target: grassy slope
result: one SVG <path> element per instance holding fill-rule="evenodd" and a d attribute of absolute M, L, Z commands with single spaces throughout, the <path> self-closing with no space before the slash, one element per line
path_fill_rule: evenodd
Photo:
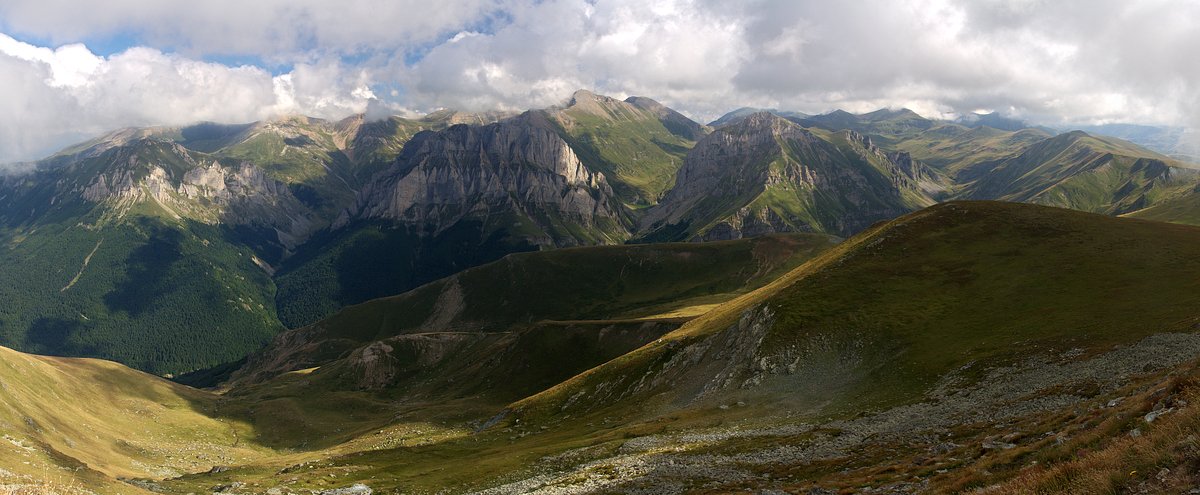
<path fill-rule="evenodd" d="M 1009 462 L 982 462 L 954 474 L 945 491 L 964 486 L 984 487 L 982 493 L 1001 495 L 1100 493 L 1187 493 L 1200 483 L 1200 475 L 1195 468 L 1197 451 L 1200 447 L 1200 390 L 1196 385 L 1200 375 L 1196 361 L 1173 372 L 1171 377 L 1153 384 L 1152 391 L 1129 397 L 1118 410 L 1105 412 L 1094 431 L 1064 445 L 1047 445 L 1018 450 L 1008 456 Z M 1163 404 L 1170 404 L 1173 412 L 1150 424 L 1143 421 L 1146 414 Z M 1025 465 L 1019 462 L 1032 456 L 1042 461 Z"/>
<path fill-rule="evenodd" d="M 670 131 L 654 113 L 625 102 L 599 97 L 607 101 L 571 107 L 548 114 L 560 128 L 560 133 L 588 168 L 604 173 L 618 198 L 628 204 L 638 206 L 654 204 L 674 183 L 675 175 L 682 163 L 683 157 L 695 142 Z"/>
<path fill-rule="evenodd" d="M 106 361 L 35 356 L 0 348 L 0 425 L 5 447 L 0 450 L 0 484 L 18 484 L 39 481 L 103 493 L 149 493 L 116 481 L 116 477 L 161 477 L 208 470 L 214 465 L 242 464 L 265 453 L 238 438 L 245 439 L 250 431 L 245 424 L 217 420 L 209 417 L 217 406 L 217 396 L 197 391 Z"/>
<path fill-rule="evenodd" d="M 693 343 L 729 328 L 749 309 L 770 307 L 776 319 L 763 344 L 764 352 L 784 352 L 814 342 L 838 342 L 861 348 L 857 383 L 840 391 L 848 394 L 816 400 L 835 400 L 837 411 L 896 404 L 914 398 L 942 374 L 975 360 L 999 362 L 1044 348 L 1099 348 L 1133 340 L 1152 333 L 1190 328 L 1199 316 L 1191 300 L 1162 294 L 1196 294 L 1200 289 L 1200 231 L 1190 227 L 1107 217 L 1030 205 L 970 202 L 944 204 L 903 217 L 859 235 L 763 288 L 723 305 L 651 345 L 595 369 L 542 394 L 514 405 L 535 417 L 558 411 L 568 397 L 607 382 L 607 387 L 629 386 L 624 378 L 659 368 L 687 343 Z M 776 394 L 785 394 L 789 386 L 786 379 L 774 384 Z"/>
<path fill-rule="evenodd" d="M 1149 207 L 1126 214 L 1126 216 L 1148 220 L 1160 221 L 1192 225 L 1200 225 L 1200 188 L 1193 188 L 1189 190 L 1182 190 L 1180 194 L 1165 199 Z"/>
<path fill-rule="evenodd" d="M 909 152 L 913 157 L 943 171 L 952 176 L 960 170 L 982 162 L 1000 160 L 1019 152 L 1027 146 L 1051 136 L 1034 128 L 1015 132 L 1008 132 L 985 127 L 970 128 L 954 124 L 941 124 L 895 145 L 897 149 Z"/>
<path fill-rule="evenodd" d="M 839 232 L 839 222 L 863 210 L 870 211 L 891 210 L 899 212 L 916 210 L 934 203 L 929 197 L 914 189 L 894 190 L 894 173 L 882 158 L 873 154 L 862 155 L 860 148 L 848 138 L 848 132 L 824 133 L 816 130 L 817 135 L 834 145 L 839 153 L 831 155 L 840 159 L 840 163 L 827 163 L 823 160 L 816 161 L 788 143 L 780 142 L 786 156 L 773 162 L 768 166 L 781 172 L 788 162 L 795 161 L 815 168 L 830 177 L 839 174 L 838 168 L 858 171 L 864 179 L 861 190 L 836 191 L 802 188 L 783 182 L 768 185 L 748 206 L 752 209 L 770 209 L 783 218 L 792 220 L 796 229 L 819 227 L 818 231 Z"/>
<path fill-rule="evenodd" d="M 1112 138 L 1095 137 L 1075 130 L 1031 145 L 1020 154 L 997 162 L 984 162 L 963 170 L 959 178 L 974 181 L 963 189 L 963 197 L 1028 202 L 1108 214 L 1120 214 L 1138 210 L 1177 194 L 1180 187 L 1185 187 L 1195 181 L 1195 174 L 1172 160 L 1129 143 Z"/>
<path fill-rule="evenodd" d="M 1163 294 L 1200 294 L 1200 229 L 1026 205 L 960 201 L 927 209 L 870 230 L 827 251 L 762 288 L 736 298 L 653 343 L 514 405 L 523 421 L 471 435 L 472 422 L 488 414 L 472 402 L 405 403 L 333 387 L 315 371 L 295 372 L 248 391 L 225 405 L 226 412 L 255 425 L 249 437 L 281 448 L 287 442 L 321 448 L 256 461 L 225 473 L 190 476 L 161 484 L 171 493 L 198 492 L 222 481 L 241 480 L 264 487 L 287 482 L 295 489 L 342 487 L 361 480 L 380 490 L 462 489 L 477 487 L 524 468 L 540 458 L 577 447 L 597 446 L 600 452 L 614 452 L 627 438 L 705 422 L 725 413 L 713 409 L 661 408 L 673 386 L 594 406 L 591 411 L 562 406 L 567 399 L 604 382 L 619 390 L 624 376 L 641 377 L 688 344 L 701 341 L 735 324 L 747 309 L 770 307 L 775 320 L 761 347 L 767 354 L 812 342 L 850 342 L 832 349 L 859 349 L 861 358 L 837 397 L 805 397 L 798 392 L 804 387 L 784 377 L 768 377 L 747 411 L 758 419 L 772 414 L 772 399 L 793 411 L 813 400 L 819 415 L 843 415 L 913 400 L 941 375 L 971 362 L 999 365 L 1032 353 L 1073 348 L 1101 350 L 1158 332 L 1187 330 L 1199 321 L 1193 300 Z M 493 297 L 510 289 L 502 284 L 480 286 L 495 304 L 479 306 L 478 311 L 519 319 L 522 314 L 501 300 L 539 302 L 539 295 L 562 292 L 539 284 L 506 298 Z M 393 301 L 395 311 L 347 317 L 346 328 L 366 331 L 354 339 L 376 338 L 388 319 L 411 317 Z M 525 257 L 562 256 L 563 267 L 587 268 L 591 265 L 565 262 L 574 254 L 629 248 L 568 249 Z M 491 266 L 515 274 L 571 278 L 548 265 L 546 275 L 526 271 L 506 260 Z M 585 307 L 599 317 L 639 314 Z M 627 292 L 631 305 L 642 306 L 654 299 Z M 426 310 L 433 298 L 409 308 Z M 575 299 L 565 291 L 564 309 Z M 490 276 L 480 281 L 516 280 Z"/>

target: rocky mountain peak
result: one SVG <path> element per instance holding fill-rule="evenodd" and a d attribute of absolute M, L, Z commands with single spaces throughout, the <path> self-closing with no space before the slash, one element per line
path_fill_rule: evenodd
<path fill-rule="evenodd" d="M 713 134 L 725 134 L 731 136 L 756 136 L 754 141 L 765 143 L 776 138 L 785 138 L 805 140 L 816 139 L 811 133 L 800 125 L 768 111 L 760 111 L 749 115 L 741 120 L 720 129 Z"/>
<path fill-rule="evenodd" d="M 624 101 L 639 108 L 656 112 L 662 112 L 669 109 L 665 105 L 653 99 L 639 96 L 632 96 L 625 99 Z"/>
<path fill-rule="evenodd" d="M 758 111 L 747 116 L 735 125 L 736 128 L 747 129 L 770 129 L 771 131 L 797 125 L 769 111 Z"/>
<path fill-rule="evenodd" d="M 610 97 L 596 94 L 590 91 L 581 89 L 575 92 L 570 99 L 566 108 L 572 111 L 607 117 L 611 115 L 614 109 L 619 109 L 627 104 L 623 101 Z"/>
<path fill-rule="evenodd" d="M 661 240 L 700 239 L 704 240 L 727 239 L 773 232 L 800 231 L 821 231 L 845 235 L 878 221 L 933 203 L 926 195 L 940 189 L 938 179 L 906 153 L 884 153 L 864 134 L 847 130 L 826 138 L 813 133 L 798 124 L 764 110 L 720 128 L 698 142 L 685 159 L 674 188 L 667 193 L 659 205 L 646 214 L 641 225 L 643 231 L 664 233 Z M 835 209 L 850 213 L 837 217 L 822 217 L 820 212 Z"/>
<path fill-rule="evenodd" d="M 604 175 L 586 168 L 569 145 L 543 123 L 544 115 L 528 113 L 514 119 L 482 126 L 459 124 L 440 131 L 424 131 L 409 141 L 391 167 L 376 177 L 360 194 L 358 215 L 364 218 L 386 218 L 439 232 L 463 220 L 493 213 L 528 213 L 549 235 L 532 239 L 536 243 L 554 245 L 580 243 L 570 233 L 556 231 L 562 226 L 542 219 L 561 218 L 570 223 L 593 227 L 599 225 L 619 225 L 621 214 Z"/>
<path fill-rule="evenodd" d="M 596 100 L 598 95 L 586 89 L 579 89 L 572 94 L 569 105 L 574 105 Z"/>

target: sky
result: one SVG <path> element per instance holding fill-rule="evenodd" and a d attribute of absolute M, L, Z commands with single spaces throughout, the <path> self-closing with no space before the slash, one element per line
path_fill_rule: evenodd
<path fill-rule="evenodd" d="M 188 124 L 203 121 L 238 123 L 296 114 L 335 119 L 357 113 L 414 115 L 442 108 L 468 110 L 519 110 L 560 104 L 581 87 L 616 97 L 647 95 L 704 123 L 743 105 L 818 113 L 840 108 L 853 112 L 906 107 L 928 117 L 949 118 L 970 112 L 993 111 L 1047 125 L 1119 122 L 1200 127 L 1200 0 L 963 0 L 863 0 L 844 2 L 821 0 L 340 0 L 4 0 L 0 5 L 0 162 L 38 158 L 70 143 L 122 127 Z"/>

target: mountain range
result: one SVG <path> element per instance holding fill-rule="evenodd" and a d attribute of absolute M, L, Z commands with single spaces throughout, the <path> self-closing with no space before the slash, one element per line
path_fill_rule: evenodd
<path fill-rule="evenodd" d="M 123 129 L 70 147 L 0 181 L 0 405 L 0 436 L 14 448 L 0 449 L 0 489 L 69 493 L 722 493 L 731 491 L 1068 493 L 1173 490 L 1200 482 L 1194 463 L 1200 317 L 1192 296 L 1200 289 L 1200 168 L 1178 153 L 1155 151 L 1115 136 L 1081 130 L 1059 132 L 994 115 L 940 122 L 904 109 L 815 115 L 743 107 L 705 126 L 647 97 L 617 99 L 579 90 L 561 105 L 522 112 L 438 112 L 418 118 L 323 120 L 297 116 L 247 124 Z"/>
<path fill-rule="evenodd" d="M 849 237 L 877 223 L 951 199 L 1000 199 L 1180 222 L 1196 222 L 1200 178 L 1191 164 L 1122 140 L 1078 131 L 1052 135 L 1043 128 L 994 128 L 995 115 L 961 123 L 934 121 L 907 110 L 882 110 L 860 115 L 837 111 L 822 115 L 740 109 L 706 127 L 646 97 L 616 99 L 579 90 L 564 105 L 518 113 L 468 113 L 441 111 L 416 119 L 394 117 L 374 122 L 357 115 L 340 121 L 293 117 L 242 125 L 204 124 L 180 128 L 123 129 L 66 149 L 37 163 L 33 172 L 6 175 L 0 183 L 0 237 L 9 248 L 0 254 L 0 290 L 10 303 L 0 314 L 0 344 L 31 352 L 113 359 L 153 373 L 177 375 L 237 362 L 285 329 L 310 325 L 349 305 L 397 294 L 512 253 L 588 245 L 733 239 L 776 233 L 809 232 Z"/>

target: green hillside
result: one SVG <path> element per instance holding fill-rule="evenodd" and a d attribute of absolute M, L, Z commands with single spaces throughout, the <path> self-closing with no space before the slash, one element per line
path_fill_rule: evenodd
<path fill-rule="evenodd" d="M 1028 147 L 1020 154 L 994 163 L 983 163 L 961 170 L 959 180 L 972 182 L 964 187 L 963 197 L 1036 203 L 1106 214 L 1122 214 L 1145 208 L 1174 193 L 1176 189 L 1195 183 L 1196 173 L 1165 157 L 1120 140 L 1091 136 L 1078 130 L 1038 142 Z"/>
<path fill-rule="evenodd" d="M 838 411 L 907 401 L 934 384 L 939 376 L 969 362 L 1002 363 L 1029 352 L 1077 347 L 1096 350 L 1159 332 L 1188 329 L 1200 316 L 1189 297 L 1159 297 L 1163 294 L 1200 294 L 1200 230 L 1191 227 L 1115 218 L 1039 206 L 985 202 L 951 202 L 917 212 L 864 232 L 758 291 L 725 304 L 655 343 L 513 407 L 543 414 L 558 410 L 565 398 L 604 384 L 605 388 L 632 386 L 628 379 L 646 372 L 660 373 L 662 364 L 689 346 L 737 328 L 739 319 L 765 311 L 768 330 L 755 352 L 759 358 L 780 359 L 816 340 L 860 349 L 861 362 L 846 371 L 853 379 L 806 406 L 834 399 Z M 683 380 L 711 380 L 698 365 L 696 370 L 682 369 L 673 388 L 639 390 L 638 395 L 663 401 L 682 399 L 693 389 L 677 384 Z M 805 376 L 764 378 L 768 390 L 785 403 L 797 398 L 780 394 Z"/>
<path fill-rule="evenodd" d="M 983 162 L 1000 160 L 1018 153 L 1028 146 L 1052 136 L 1042 131 L 1030 128 L 1014 132 L 1003 131 L 984 126 L 971 128 L 953 124 L 942 124 L 929 129 L 909 139 L 897 143 L 896 148 L 910 153 L 915 158 L 943 171 L 952 176 L 963 169 L 969 168 Z"/>
<path fill-rule="evenodd" d="M 1200 185 L 1190 189 L 1182 188 L 1177 195 L 1163 199 L 1157 203 L 1142 209 L 1127 213 L 1126 216 L 1143 219 L 1192 225 L 1200 225 Z"/>
<path fill-rule="evenodd" d="M 515 255 L 399 296 L 348 308 L 307 337 L 313 348 L 330 354 L 309 356 L 317 370 L 306 369 L 240 387 L 222 396 L 191 389 L 105 361 L 31 356 L 0 348 L 0 399 L 10 407 L 0 414 L 0 434 L 20 448 L 0 454 L 0 483 L 24 488 L 109 493 L 194 492 L 244 479 L 264 490 L 276 482 L 248 480 L 246 473 L 270 474 L 290 469 L 304 478 L 299 487 L 328 488 L 350 483 L 325 477 L 326 460 L 347 454 L 382 451 L 392 440 L 404 445 L 461 441 L 467 435 L 460 421 L 478 421 L 503 404 L 537 392 L 650 341 L 711 306 L 760 285 L 835 244 L 836 239 L 815 235 L 790 235 L 720 243 L 581 248 Z M 364 388 L 362 359 L 333 359 L 378 338 L 395 347 L 387 356 L 398 360 L 397 376 L 382 389 Z M 446 312 L 455 292 L 463 299 L 457 313 Z M 310 479 L 307 465 L 321 470 L 323 479 Z M 133 484 L 119 483 L 118 478 L 143 480 Z M 473 340 L 454 340 L 464 334 L 479 336 Z"/>
<path fill-rule="evenodd" d="M 154 373 L 180 373 L 236 360 L 267 342 L 281 327 L 274 314 L 274 287 L 268 275 L 253 262 L 251 250 L 230 243 L 220 229 L 196 223 L 168 223 L 150 217 L 124 222 L 97 226 L 46 224 L 30 230 L 14 229 L 0 236 L 6 248 L 0 251 L 0 295 L 6 302 L 0 310 L 0 337 L 5 345 L 18 346 L 33 352 L 113 359 Z"/>
<path fill-rule="evenodd" d="M 271 374 L 322 365 L 360 346 L 397 336 L 429 332 L 504 333 L 522 325 L 546 321 L 623 321 L 656 316 L 668 318 L 686 317 L 764 283 L 833 245 L 837 238 L 812 234 L 769 236 L 740 241 L 693 244 L 668 244 L 588 247 L 509 255 L 498 261 L 464 271 L 397 296 L 379 299 L 346 308 L 313 326 L 288 332 L 238 373 L 243 376 Z M 305 352 L 279 343 L 292 341 L 292 334 L 303 335 Z"/>
<path fill-rule="evenodd" d="M 635 207 L 654 204 L 672 185 L 685 154 L 704 133 L 700 126 L 676 113 L 671 119 L 655 110 L 662 105 L 647 99 L 633 99 L 635 103 L 622 101 L 580 90 L 573 97 L 570 105 L 562 109 L 547 111 L 547 115 L 586 166 L 605 174 L 620 200 Z"/>
<path fill-rule="evenodd" d="M 1189 331 L 1200 319 L 1192 300 L 1162 294 L 1195 294 L 1200 288 L 1200 229 L 1110 217 L 1032 205 L 957 201 L 929 208 L 876 227 L 827 251 L 766 286 L 725 303 L 644 346 L 510 406 L 497 425 L 477 435 L 441 437 L 427 445 L 349 453 L 291 472 L 309 487 L 330 474 L 367 482 L 373 487 L 461 492 L 522 480 L 548 487 L 598 486 L 621 492 L 655 486 L 675 486 L 683 479 L 716 492 L 767 486 L 791 492 L 834 480 L 847 489 L 915 475 L 936 481 L 941 489 L 1014 475 L 1002 452 L 979 451 L 978 444 L 1007 433 L 1003 426 L 956 425 L 948 464 L 925 464 L 927 440 L 870 440 L 852 460 L 755 461 L 776 452 L 804 451 L 807 444 L 834 438 L 856 418 L 864 422 L 897 408 L 986 385 L 998 368 L 1021 363 L 1030 356 L 1070 354 L 1078 359 L 1097 359 L 1156 333 Z M 349 366 L 343 362 L 242 389 L 248 395 L 296 404 L 316 387 L 337 387 Z M 371 310 L 369 319 L 341 327 L 368 330 L 350 340 L 378 338 L 375 328 L 391 328 L 410 313 L 399 304 L 389 318 Z M 1073 421 L 1053 406 L 1022 421 L 1020 428 L 1055 428 Z M 257 464 L 237 470 L 233 477 L 267 485 L 278 479 L 278 464 Z M 1017 396 L 1056 398 L 1062 387 L 1090 386 L 1052 382 L 1012 386 Z M 1081 428 L 1091 428 L 1107 414 L 1145 415 L 1141 400 L 1131 400 L 1117 411 L 1100 409 L 1077 420 Z M 1046 452 L 1037 459 L 1058 460 L 1079 442 L 1057 450 L 1029 436 L 1015 452 Z M 436 414 L 455 425 L 449 410 L 426 404 L 424 414 L 405 408 L 406 422 Z M 171 484 L 173 491 L 189 491 L 210 482 L 211 476 L 191 476 Z M 483 420 L 492 414 L 455 401 L 457 412 Z M 420 309 L 446 298 L 440 289 L 421 296 Z M 1080 437 L 1080 442 L 1112 435 L 1113 429 L 1095 429 Z M 1080 392 L 1102 405 L 1115 396 L 1103 392 Z M 725 478 L 723 469 L 749 469 L 748 477 Z M 639 462 L 670 466 L 676 468 L 638 472 Z M 473 462 L 448 467 L 446 459 L 471 458 Z M 1137 361 L 1138 373 L 1160 365 Z M 508 374 L 514 371 L 502 363 L 492 369 Z M 964 469 L 934 473 L 941 466 Z M 971 475 L 986 467 L 992 475 Z M 1156 377 L 1142 385 L 1154 390 Z M 436 390 L 451 385 L 433 381 Z"/>
<path fill-rule="evenodd" d="M 247 424 L 211 417 L 218 409 L 219 397 L 192 389 L 106 361 L 32 356 L 0 347 L 0 404 L 0 432 L 6 445 L 0 452 L 0 490 L 4 493 L 69 493 L 144 494 L 149 492 L 117 479 L 174 477 L 189 472 L 209 471 L 213 466 L 244 463 L 262 456 L 267 451 L 242 440 L 252 431 Z"/>

